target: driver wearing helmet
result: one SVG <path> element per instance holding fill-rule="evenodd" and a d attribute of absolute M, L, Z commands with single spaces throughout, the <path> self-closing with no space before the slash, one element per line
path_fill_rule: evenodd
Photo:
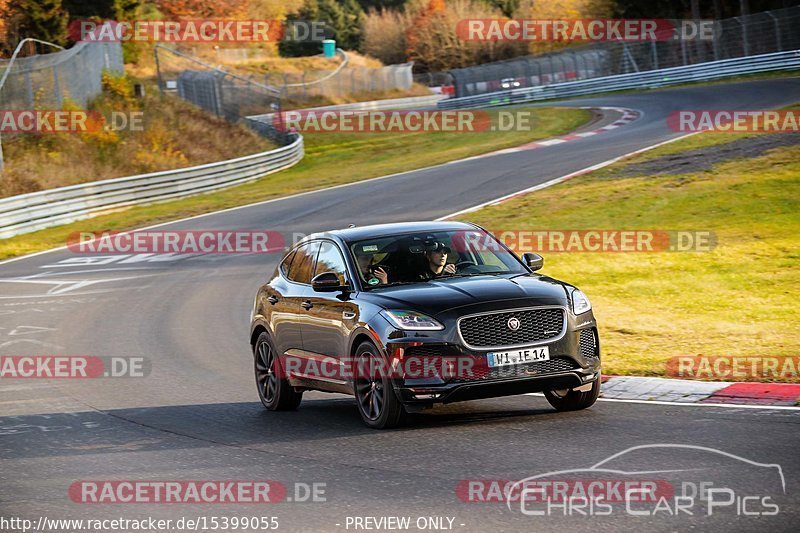
<path fill-rule="evenodd" d="M 447 263 L 448 254 L 451 254 L 451 249 L 442 242 L 438 241 L 426 241 L 424 257 L 425 261 L 425 265 L 419 276 L 420 281 L 426 281 L 449 275 L 455 274 L 457 270 L 456 265 Z"/>

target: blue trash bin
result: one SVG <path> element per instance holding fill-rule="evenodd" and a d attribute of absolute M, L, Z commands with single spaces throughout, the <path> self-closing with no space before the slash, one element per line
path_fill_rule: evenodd
<path fill-rule="evenodd" d="M 323 55 L 327 58 L 331 58 L 335 57 L 336 51 L 336 44 L 335 40 L 330 39 L 322 40 L 323 50 Z"/>

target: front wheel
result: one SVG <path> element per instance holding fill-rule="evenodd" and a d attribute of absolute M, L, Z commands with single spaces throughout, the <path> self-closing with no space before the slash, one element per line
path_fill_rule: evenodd
<path fill-rule="evenodd" d="M 544 394 L 549 403 L 558 411 L 573 411 L 585 409 L 592 406 L 596 401 L 599 396 L 601 380 L 599 375 L 588 391 L 582 391 L 575 389 L 565 389 L 561 390 L 545 391 Z"/>
<path fill-rule="evenodd" d="M 356 365 L 355 369 L 354 390 L 358 409 L 364 423 L 368 426 L 375 429 L 386 429 L 396 427 L 403 423 L 406 413 L 394 390 L 391 381 L 382 368 L 378 360 L 381 356 L 374 345 L 369 342 L 364 342 L 357 348 L 355 357 Z"/>
<path fill-rule="evenodd" d="M 302 399 L 302 392 L 296 392 L 286 379 L 282 379 L 279 367 L 280 362 L 266 332 L 262 332 L 258 338 L 254 350 L 254 372 L 260 400 L 267 409 L 272 411 L 293 410 L 298 407 Z"/>

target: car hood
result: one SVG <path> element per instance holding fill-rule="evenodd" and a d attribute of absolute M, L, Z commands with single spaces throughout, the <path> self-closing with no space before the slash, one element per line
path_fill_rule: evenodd
<path fill-rule="evenodd" d="M 399 286 L 373 289 L 360 295 L 363 299 L 387 309 L 416 310 L 434 316 L 463 307 L 480 306 L 482 310 L 500 309 L 511 306 L 556 305 L 567 305 L 567 291 L 570 285 L 555 279 L 535 274 L 511 276 L 480 276 L 445 278 L 438 280 Z"/>

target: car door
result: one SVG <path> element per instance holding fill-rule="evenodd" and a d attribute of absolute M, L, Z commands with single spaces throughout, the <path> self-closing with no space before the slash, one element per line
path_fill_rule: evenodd
<path fill-rule="evenodd" d="M 280 267 L 281 274 L 271 283 L 271 291 L 267 298 L 271 306 L 270 319 L 272 329 L 275 334 L 274 342 L 279 353 L 284 354 L 291 350 L 303 350 L 301 323 L 305 315 L 305 310 L 301 307 L 301 303 L 310 282 L 317 253 L 319 249 L 319 241 L 302 244 Z"/>
<path fill-rule="evenodd" d="M 326 292 L 316 292 L 309 285 L 300 305 L 307 310 L 307 315 L 301 324 L 304 350 L 319 355 L 340 359 L 347 355 L 347 334 L 346 322 L 351 322 L 355 316 L 355 304 L 348 302 L 344 291 Z M 333 241 L 323 240 L 318 253 L 313 276 L 332 271 L 338 276 L 342 286 L 349 283 L 346 265 L 340 249 Z"/>

